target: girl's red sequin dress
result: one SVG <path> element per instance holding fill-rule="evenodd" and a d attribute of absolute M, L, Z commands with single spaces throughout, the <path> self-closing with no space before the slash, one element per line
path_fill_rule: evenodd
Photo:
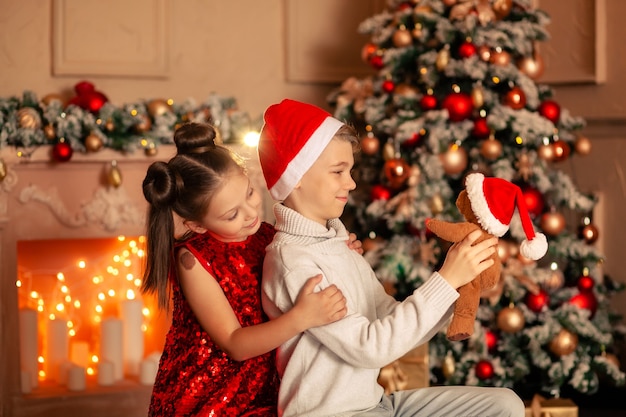
<path fill-rule="evenodd" d="M 215 416 L 219 417 L 250 416 L 276 416 L 277 395 L 279 382 L 275 366 L 275 351 L 244 361 L 234 361 L 214 343 L 200 325 L 183 294 L 175 274 L 171 277 L 172 289 L 172 323 L 166 338 L 152 395 L 149 416 Z M 264 222 L 258 232 L 243 242 L 221 242 L 206 234 L 194 236 L 180 244 L 193 253 L 196 257 L 218 282 L 243 327 L 259 324 L 267 320 L 261 306 L 260 285 L 265 248 L 273 238 L 275 228 Z"/>

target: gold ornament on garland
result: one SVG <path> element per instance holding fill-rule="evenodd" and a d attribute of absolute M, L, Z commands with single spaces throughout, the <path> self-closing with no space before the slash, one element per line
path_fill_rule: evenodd
<path fill-rule="evenodd" d="M 30 107 L 23 107 L 17 111 L 17 117 L 18 125 L 23 128 L 32 129 L 40 129 L 42 124 L 40 115 L 34 108 Z"/>
<path fill-rule="evenodd" d="M 549 212 L 544 213 L 541 217 L 540 222 L 540 227 L 547 235 L 552 236 L 557 236 L 565 229 L 566 225 L 566 220 L 563 214 L 557 211 L 556 212 L 556 208 L 552 207 Z"/>
<path fill-rule="evenodd" d="M 455 175 L 459 174 L 465 170 L 467 166 L 468 162 L 468 158 L 467 151 L 462 147 L 457 144 L 452 144 L 445 153 L 439 155 L 444 170 L 446 174 L 451 175 Z"/>
<path fill-rule="evenodd" d="M 103 146 L 103 142 L 101 138 L 99 136 L 92 132 L 85 139 L 85 147 L 88 152 L 96 152 L 100 150 Z"/>
<path fill-rule="evenodd" d="M 493 6 L 492 4 L 493 11 L 497 19 L 501 20 L 507 17 L 510 13 L 512 9 L 512 5 L 513 1 L 511 0 L 493 0 Z"/>
<path fill-rule="evenodd" d="M 393 37 L 393 42 L 395 46 L 399 48 L 406 47 L 412 44 L 413 40 L 413 37 L 410 31 L 406 29 L 406 28 L 403 24 L 399 29 L 394 32 Z"/>
<path fill-rule="evenodd" d="M 551 143 L 544 143 L 538 147 L 537 151 L 538 157 L 547 162 L 552 162 L 555 158 L 555 150 Z"/>
<path fill-rule="evenodd" d="M 482 142 L 480 150 L 480 154 L 486 159 L 492 161 L 496 160 L 502 155 L 503 149 L 502 143 L 498 140 L 491 134 L 490 137 Z"/>
<path fill-rule="evenodd" d="M 53 141 L 55 138 L 56 140 L 56 130 L 53 125 L 49 124 L 47 124 L 44 128 L 44 134 L 47 139 L 51 141 Z"/>
<path fill-rule="evenodd" d="M 111 163 L 110 169 L 108 175 L 109 183 L 116 188 L 118 188 L 122 183 L 122 175 L 116 160 L 112 160 Z"/>
<path fill-rule="evenodd" d="M 154 99 L 149 101 L 147 105 L 147 109 L 149 114 L 153 117 L 161 116 L 167 112 L 172 111 L 170 105 L 167 100 L 161 99 Z"/>
<path fill-rule="evenodd" d="M 536 53 L 530 56 L 526 56 L 522 58 L 517 61 L 517 66 L 522 73 L 526 75 L 533 80 L 537 80 L 543 75 L 544 69 L 544 62 L 540 55 Z"/>
<path fill-rule="evenodd" d="M 442 372 L 444 376 L 447 380 L 451 378 L 455 371 L 456 364 L 453 356 L 451 352 L 448 352 L 444 358 L 442 362 Z"/>
<path fill-rule="evenodd" d="M 152 142 L 150 142 L 144 149 L 144 154 L 147 156 L 156 156 L 158 152 L 156 145 Z"/>
<path fill-rule="evenodd" d="M 576 153 L 582 156 L 586 156 L 586 155 L 590 154 L 592 145 L 591 146 L 591 142 L 587 137 L 583 136 L 579 136 L 575 142 L 574 147 Z"/>
<path fill-rule="evenodd" d="M 549 344 L 549 348 L 551 352 L 558 356 L 565 356 L 570 354 L 574 352 L 578 345 L 578 337 L 575 333 L 571 332 L 566 329 L 561 329 L 557 335 L 551 340 Z"/>

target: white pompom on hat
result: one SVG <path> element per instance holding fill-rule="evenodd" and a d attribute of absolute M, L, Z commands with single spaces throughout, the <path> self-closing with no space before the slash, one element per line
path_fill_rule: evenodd
<path fill-rule="evenodd" d="M 284 200 L 290 193 L 304 175 L 318 158 L 334 136 L 344 123 L 332 117 L 330 113 L 313 105 L 292 100 L 286 99 L 279 103 L 269 106 L 264 113 L 264 124 L 262 128 L 258 145 L 258 152 L 260 164 L 271 196 L 276 200 Z"/>
<path fill-rule="evenodd" d="M 523 256 L 530 259 L 536 260 L 544 256 L 548 247 L 546 236 L 541 233 L 535 233 L 532 221 L 528 212 L 521 189 L 517 185 L 500 178 L 486 177 L 479 173 L 471 173 L 466 178 L 465 187 L 474 213 L 482 227 L 488 232 L 499 237 L 505 234 L 508 230 L 513 214 L 517 208 L 523 229 L 527 239 L 523 241 L 520 247 L 520 251 Z"/>

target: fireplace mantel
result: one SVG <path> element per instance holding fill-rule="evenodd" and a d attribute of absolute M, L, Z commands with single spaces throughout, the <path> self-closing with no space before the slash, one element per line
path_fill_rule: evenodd
<path fill-rule="evenodd" d="M 70 392 L 62 387 L 42 391 L 38 388 L 29 394 L 22 394 L 20 386 L 18 302 L 16 285 L 17 265 L 17 241 L 40 239 L 75 239 L 141 235 L 144 230 L 146 204 L 141 191 L 141 184 L 149 164 L 157 160 L 168 160 L 175 152 L 174 146 L 160 146 L 155 156 L 146 156 L 141 150 L 126 154 L 107 149 L 91 154 L 74 154 L 69 162 L 59 163 L 52 162 L 49 146 L 38 147 L 28 158 L 18 156 L 16 149 L 0 148 L 0 157 L 7 169 L 7 175 L 0 183 L 0 367 L 0 417 L 88 415 L 92 417 L 145 415 L 152 387 L 128 379 L 112 387 L 90 387 L 84 392 Z M 250 177 L 258 188 L 263 189 L 264 183 L 253 149 L 240 146 L 231 147 L 247 159 Z M 107 178 L 113 160 L 122 174 L 122 184 L 115 188 Z M 271 199 L 266 195 L 264 206 L 265 213 L 271 213 Z"/>

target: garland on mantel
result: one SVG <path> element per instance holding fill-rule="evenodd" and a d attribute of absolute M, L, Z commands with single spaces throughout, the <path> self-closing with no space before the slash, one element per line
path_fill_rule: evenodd
<path fill-rule="evenodd" d="M 21 97 L 0 98 L 0 148 L 14 147 L 19 157 L 28 158 L 39 146 L 52 145 L 51 158 L 57 162 L 68 162 L 74 152 L 91 153 L 107 148 L 124 153 L 134 152 L 140 148 L 148 155 L 156 155 L 159 144 L 173 144 L 173 132 L 181 124 L 189 121 L 209 122 L 217 128 L 223 143 L 240 141 L 246 133 L 260 128 L 259 123 L 252 121 L 248 114 L 239 110 L 235 99 L 211 93 L 205 101 L 198 103 L 192 99 L 177 103 L 170 99 L 157 98 L 138 101 L 117 106 L 111 103 L 103 93 L 96 90 L 93 84 L 83 80 L 74 86 L 76 96 L 67 101 L 60 94 L 49 94 L 40 99 L 31 91 L 25 91 Z"/>

